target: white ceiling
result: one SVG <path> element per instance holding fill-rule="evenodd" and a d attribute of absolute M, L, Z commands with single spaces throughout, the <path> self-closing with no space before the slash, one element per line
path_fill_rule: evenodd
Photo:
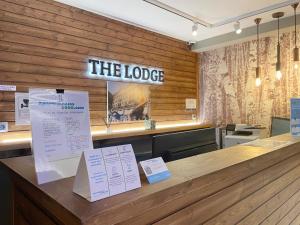
<path fill-rule="evenodd" d="M 192 22 L 141 0 L 57 0 L 60 2 L 116 19 L 173 37 L 185 41 L 199 41 L 227 33 L 232 32 L 233 30 L 233 24 L 230 24 L 215 28 L 208 28 L 199 26 L 198 36 L 194 37 L 191 33 Z M 160 0 L 162 2 L 191 15 L 210 23 L 220 22 L 230 18 L 239 16 L 245 13 L 263 8 L 275 4 L 284 2 L 284 0 L 187 0 Z M 242 27 L 254 26 L 254 17 L 239 21 Z M 263 19 L 262 23 L 268 22 L 272 20 L 272 11 L 258 16 Z M 280 9 L 280 11 L 286 12 L 286 16 L 294 14 L 291 6 Z"/>

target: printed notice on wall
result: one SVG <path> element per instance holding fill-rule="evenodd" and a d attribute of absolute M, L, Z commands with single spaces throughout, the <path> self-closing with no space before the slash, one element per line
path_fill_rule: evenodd
<path fill-rule="evenodd" d="M 196 109 L 197 105 L 197 101 L 198 100 L 194 99 L 187 98 L 186 100 L 185 98 L 186 105 L 186 109 Z"/>
<path fill-rule="evenodd" d="M 75 175 L 82 151 L 93 149 L 90 127 L 89 112 L 89 101 L 87 92 L 71 91 L 58 92 L 57 90 L 34 89 L 30 89 L 29 94 L 30 117 L 32 128 L 32 144 L 34 155 L 35 165 L 39 184 L 48 182 Z"/>
<path fill-rule="evenodd" d="M 16 86 L 14 85 L 1 85 L 0 83 L 0 91 L 16 91 Z"/>
<path fill-rule="evenodd" d="M 0 133 L 3 133 L 8 132 L 8 122 L 0 122 Z"/>
<path fill-rule="evenodd" d="M 85 151 L 82 155 L 78 168 L 73 188 L 73 191 L 92 202 L 98 200 L 128 191 L 141 187 L 139 172 L 135 156 L 131 145 L 122 145 L 118 146 L 108 147 L 89 151 Z"/>
<path fill-rule="evenodd" d="M 15 95 L 15 121 L 16 125 L 30 125 L 30 121 L 29 106 L 29 94 L 27 93 L 20 93 L 16 92 Z"/>

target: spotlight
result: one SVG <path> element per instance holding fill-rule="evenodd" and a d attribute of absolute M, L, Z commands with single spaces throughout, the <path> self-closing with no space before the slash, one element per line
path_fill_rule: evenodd
<path fill-rule="evenodd" d="M 238 20 L 234 25 L 234 29 L 236 33 L 237 34 L 243 33 L 242 32 L 242 30 L 240 26 L 240 22 Z"/>
<path fill-rule="evenodd" d="M 192 34 L 193 36 L 197 36 L 198 24 L 196 23 L 194 23 L 192 27 Z"/>

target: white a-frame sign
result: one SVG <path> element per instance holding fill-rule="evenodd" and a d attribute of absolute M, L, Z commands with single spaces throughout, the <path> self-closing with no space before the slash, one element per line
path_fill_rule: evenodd
<path fill-rule="evenodd" d="M 123 145 L 119 146 L 109 147 L 91 150 L 83 152 L 80 161 L 74 183 L 73 191 L 91 202 L 141 187 L 139 172 L 135 156 L 131 145 Z"/>

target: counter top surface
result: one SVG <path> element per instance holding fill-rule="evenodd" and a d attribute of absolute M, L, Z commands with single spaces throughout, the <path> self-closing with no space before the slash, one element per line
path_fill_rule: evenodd
<path fill-rule="evenodd" d="M 210 127 L 210 125 L 204 124 L 188 124 L 190 125 L 170 126 L 161 126 L 156 129 L 152 130 L 146 130 L 142 127 L 133 128 L 129 129 L 122 129 L 114 130 L 113 129 L 111 133 L 107 133 L 106 130 L 102 130 L 92 129 L 92 134 L 93 140 L 98 140 L 118 138 L 122 138 L 136 136 L 149 135 L 172 132 L 177 132 L 181 131 L 197 129 L 206 128 Z M 30 143 L 31 145 L 31 133 L 28 131 L 22 131 L 18 132 L 14 132 L 2 133 L 0 136 L 0 151 L 31 148 Z"/>
<path fill-rule="evenodd" d="M 110 223 L 122 221 L 131 217 L 142 213 L 143 211 L 161 204 L 167 204 L 171 199 L 178 198 L 192 192 L 200 187 L 212 185 L 221 179 L 218 174 L 226 169 L 234 169 L 235 173 L 240 173 L 240 176 L 246 176 L 247 171 L 259 169 L 259 167 L 268 166 L 266 161 L 256 166 L 252 160 L 265 156 L 264 160 L 273 161 L 270 158 L 272 154 L 283 158 L 293 153 L 287 153 L 287 151 L 294 152 L 300 147 L 300 139 L 291 137 L 289 134 L 279 136 L 270 138 L 269 140 L 284 141 L 290 141 L 290 145 L 276 149 L 269 147 L 237 146 L 175 161 L 166 163 L 172 175 L 170 179 L 150 186 L 143 177 L 142 180 L 142 188 L 134 190 L 91 203 L 72 192 L 74 177 L 61 180 L 41 185 L 37 184 L 35 175 L 33 159 L 32 156 L 4 159 L 0 161 L 14 174 L 26 182 L 48 198 L 45 204 L 48 205 L 47 201 L 60 205 L 66 211 L 80 220 L 82 224 L 95 224 L 94 222 L 100 219 Z M 223 183 L 227 183 L 224 179 Z"/>

